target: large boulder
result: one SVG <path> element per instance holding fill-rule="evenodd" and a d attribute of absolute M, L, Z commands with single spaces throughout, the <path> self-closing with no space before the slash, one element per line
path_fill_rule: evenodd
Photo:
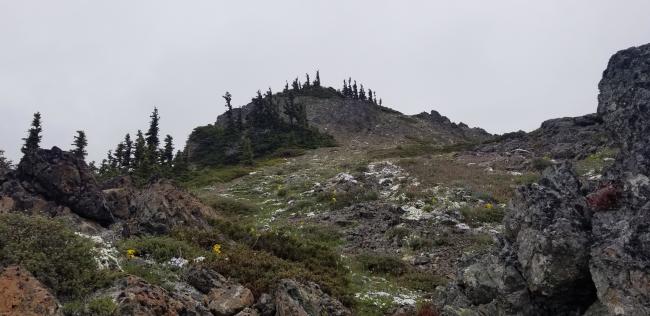
<path fill-rule="evenodd" d="M 213 316 L 205 307 L 201 301 L 195 299 L 189 295 L 181 295 L 180 293 L 170 292 L 163 288 L 149 283 L 139 277 L 133 276 L 128 276 L 125 278 L 117 281 L 115 286 L 107 291 L 109 297 L 111 297 L 117 302 L 119 315 L 164 315 L 171 316 L 180 315 Z"/>
<path fill-rule="evenodd" d="M 466 268 L 461 269 L 457 281 L 442 295 L 445 315 L 476 314 L 522 315 L 650 315 L 650 44 L 621 51 L 612 57 L 600 83 L 598 114 L 613 140 L 617 141 L 621 151 L 613 166 L 604 172 L 605 176 L 598 184 L 581 183 L 569 164 L 563 164 L 547 170 L 539 183 L 520 188 L 504 221 L 506 229 L 504 239 L 494 252 L 476 260 Z"/>
<path fill-rule="evenodd" d="M 205 304 L 215 316 L 231 316 L 236 314 L 253 305 L 254 301 L 254 297 L 251 291 L 241 285 L 229 283 L 219 287 L 211 289 L 205 299 Z"/>
<path fill-rule="evenodd" d="M 3 269 L 0 273 L 0 315 L 7 316 L 47 316 L 62 315 L 57 299 L 51 292 L 28 271 L 18 266 L 11 266 Z"/>
<path fill-rule="evenodd" d="M 290 279 L 282 279 L 279 283 L 275 291 L 276 316 L 301 316 L 324 315 L 341 316 L 348 315 L 352 313 L 337 300 L 324 293 L 316 283 L 302 284 Z"/>
<path fill-rule="evenodd" d="M 592 222 L 594 241 L 591 251 L 590 269 L 601 303 L 607 307 L 610 313 L 617 315 L 650 315 L 650 142 L 650 45 L 644 45 L 619 52 L 612 57 L 599 85 L 600 90 L 598 112 L 603 118 L 608 129 L 620 144 L 622 149 L 613 167 L 606 172 L 606 178 L 600 187 L 614 189 L 594 191 L 597 197 L 616 189 L 616 194 L 608 194 L 607 206 L 595 214 Z"/>
<path fill-rule="evenodd" d="M 181 227 L 201 229 L 205 229 L 210 227 L 209 220 L 218 218 L 219 217 L 215 210 L 205 205 L 187 191 L 179 188 L 166 180 L 160 180 L 150 184 L 145 188 L 137 192 L 130 202 L 130 216 L 126 226 L 126 234 L 167 234 L 176 227 Z"/>
<path fill-rule="evenodd" d="M 113 216 L 100 189 L 92 172 L 83 160 L 78 158 L 71 153 L 63 151 L 56 146 L 49 150 L 39 149 L 24 156 L 17 168 L 17 177 L 21 182 L 28 183 L 28 188 L 31 192 L 40 194 L 49 200 L 68 207 L 75 213 L 85 218 L 91 219 L 103 224 L 111 224 L 114 220 Z"/>

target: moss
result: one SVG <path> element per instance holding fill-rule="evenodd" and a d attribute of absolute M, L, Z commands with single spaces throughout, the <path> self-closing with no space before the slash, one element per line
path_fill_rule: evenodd
<path fill-rule="evenodd" d="M 96 254 L 93 249 L 93 245 L 90 240 L 77 236 L 60 222 L 36 216 L 30 216 L 15 214 L 0 215 L 0 266 L 15 264 L 23 266 L 48 287 L 52 289 L 59 298 L 64 300 L 80 298 L 94 290 L 108 285 L 114 279 L 114 274 L 109 271 L 99 270 L 94 258 Z"/>
<path fill-rule="evenodd" d="M 618 152 L 618 150 L 611 148 L 605 148 L 575 163 L 575 168 L 579 175 L 584 175 L 591 171 L 598 173 L 602 173 L 604 168 L 611 165 Z"/>

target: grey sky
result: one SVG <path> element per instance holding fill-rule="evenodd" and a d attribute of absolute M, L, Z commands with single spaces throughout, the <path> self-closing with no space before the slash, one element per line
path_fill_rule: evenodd
<path fill-rule="evenodd" d="M 408 114 L 435 109 L 453 119 L 497 133 L 521 129 L 532 130 L 547 118 L 578 115 L 595 111 L 598 81 L 610 55 L 621 49 L 650 42 L 650 0 L 463 1 L 346 1 L 342 0 L 316 1 L 132 1 L 59 1 L 0 0 L 0 149 L 5 149 L 11 159 L 18 160 L 20 146 L 34 111 L 42 111 L 44 122 L 43 147 L 57 145 L 67 149 L 77 128 L 88 131 L 90 160 L 100 160 L 126 133 L 147 128 L 148 116 L 155 105 L 160 109 L 162 134 L 171 134 L 180 148 L 193 127 L 212 122 L 224 109 L 221 94 L 229 89 L 237 106 L 248 102 L 258 88 L 280 90 L 286 80 L 320 69 L 324 84 L 339 88 L 342 79 L 351 76 L 377 92 L 385 104 Z"/>

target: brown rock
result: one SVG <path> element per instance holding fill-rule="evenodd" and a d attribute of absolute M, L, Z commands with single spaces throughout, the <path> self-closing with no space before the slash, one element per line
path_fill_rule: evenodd
<path fill-rule="evenodd" d="M 175 186 L 169 181 L 161 180 L 150 185 L 146 188 L 138 193 L 131 202 L 131 217 L 126 227 L 126 234 L 141 234 L 145 233 L 158 234 L 166 234 L 176 227 L 188 227 L 202 229 L 209 228 L 208 220 L 218 218 L 217 213 L 211 208 L 202 203 L 188 192 Z"/>
<path fill-rule="evenodd" d="M 206 304 L 213 314 L 219 316 L 227 316 L 234 315 L 250 306 L 254 304 L 254 296 L 250 290 L 238 284 L 232 284 L 217 288 L 213 288 L 207 296 L 206 299 Z"/>
<path fill-rule="evenodd" d="M 351 312 L 341 304 L 338 300 L 334 299 L 323 292 L 316 283 L 302 284 L 290 279 L 282 279 L 279 283 L 275 291 L 276 313 L 277 316 L 300 316 L 323 315 L 327 315 L 344 316 L 351 315 Z"/>
<path fill-rule="evenodd" d="M 138 277 L 128 275 L 125 279 L 118 281 L 116 293 L 116 298 L 120 315 L 158 315 L 162 316 L 189 315 L 211 315 L 209 311 L 202 306 L 201 302 L 196 301 L 187 296 L 176 295 L 175 293 L 171 293 L 161 287 L 150 284 Z"/>
<path fill-rule="evenodd" d="M 62 315 L 58 302 L 55 296 L 27 270 L 17 266 L 12 266 L 4 268 L 0 274 L 0 315 L 7 316 L 25 316 Z"/>

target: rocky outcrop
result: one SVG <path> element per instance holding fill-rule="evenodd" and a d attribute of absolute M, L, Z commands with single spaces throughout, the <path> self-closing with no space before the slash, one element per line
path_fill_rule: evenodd
<path fill-rule="evenodd" d="M 117 303 L 119 315 L 166 315 L 170 316 L 177 315 L 196 315 L 207 316 L 212 315 L 203 305 L 203 303 L 188 295 L 184 295 L 174 292 L 169 292 L 161 287 L 153 285 L 138 277 L 132 276 L 128 276 L 118 281 L 114 288 L 108 290 L 109 294 Z"/>
<path fill-rule="evenodd" d="M 113 222 L 114 218 L 98 185 L 92 172 L 83 160 L 79 159 L 69 152 L 64 152 L 56 146 L 49 150 L 41 149 L 29 154 L 25 155 L 18 166 L 17 173 L 17 179 L 26 191 L 40 195 L 53 202 L 68 207 L 75 213 L 85 218 L 91 219 L 103 224 L 109 224 Z"/>
<path fill-rule="evenodd" d="M 346 308 L 337 300 L 324 293 L 315 283 L 302 284 L 290 279 L 285 279 L 280 281 L 274 293 L 275 294 L 276 316 L 300 316 L 323 315 L 341 316 L 346 315 L 351 315 L 351 312 Z"/>
<path fill-rule="evenodd" d="M 214 288 L 210 290 L 205 299 L 205 304 L 214 315 L 219 316 L 229 316 L 234 315 L 253 305 L 254 301 L 254 296 L 250 290 L 238 284 L 228 284 L 223 286 Z"/>
<path fill-rule="evenodd" d="M 604 126 L 621 149 L 614 165 L 605 171 L 605 176 L 599 184 L 582 184 L 568 163 L 546 170 L 539 183 L 520 188 L 505 220 L 506 232 L 498 248 L 491 254 L 471 260 L 460 270 L 456 284 L 447 289 L 441 302 L 447 315 L 473 314 L 508 315 L 649 315 L 650 309 L 650 177 L 650 44 L 622 51 L 612 57 L 600 83 L 598 114 Z"/>
<path fill-rule="evenodd" d="M 148 185 L 148 186 L 142 190 L 137 192 L 131 199 L 129 209 L 130 215 L 125 226 L 125 232 L 127 235 L 150 234 L 167 234 L 175 228 L 180 227 L 203 229 L 210 228 L 208 220 L 218 218 L 218 214 L 211 208 L 202 203 L 188 192 L 175 186 L 170 182 L 166 180 L 161 180 Z"/>
<path fill-rule="evenodd" d="M 491 152 L 514 153 L 519 150 L 525 150 L 540 157 L 549 156 L 556 159 L 581 159 L 604 148 L 612 146 L 614 143 L 610 135 L 606 130 L 601 117 L 596 114 L 589 114 L 584 116 L 559 118 L 548 120 L 542 123 L 540 128 L 529 133 L 523 132 L 508 133 L 498 137 L 493 141 L 479 146 L 476 151 L 487 153 Z"/>
<path fill-rule="evenodd" d="M 0 315 L 7 316 L 45 316 L 64 315 L 59 307 L 59 303 L 54 295 L 28 271 L 18 266 L 11 266 L 3 269 L 0 273 Z"/>

